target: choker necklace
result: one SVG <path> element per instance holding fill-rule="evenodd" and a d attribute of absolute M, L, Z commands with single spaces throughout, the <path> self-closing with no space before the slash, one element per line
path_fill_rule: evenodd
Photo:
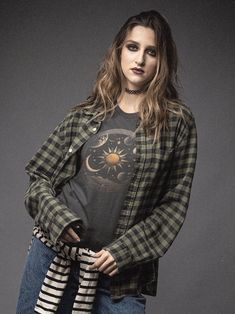
<path fill-rule="evenodd" d="M 144 88 L 136 90 L 132 90 L 125 87 L 125 92 L 129 93 L 130 94 L 139 94 L 143 92 L 144 90 Z"/>

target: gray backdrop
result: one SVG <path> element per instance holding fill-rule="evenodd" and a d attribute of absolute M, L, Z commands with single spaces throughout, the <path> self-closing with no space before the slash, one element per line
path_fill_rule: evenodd
<path fill-rule="evenodd" d="M 129 16 L 144 10 L 156 9 L 163 13 L 169 20 L 178 49 L 180 60 L 180 75 L 183 88 L 182 93 L 185 100 L 192 109 L 197 122 L 199 145 L 198 158 L 190 205 L 186 221 L 180 233 L 170 249 L 160 261 L 158 292 L 157 297 L 147 297 L 147 313 L 168 314 L 235 314 L 234 221 L 234 106 L 232 84 L 234 76 L 234 1 L 149 1 L 69 1 L 37 0 L 35 1 L 1 1 L 0 5 L 1 83 L 0 103 L 1 133 L 1 215 L 0 219 L 1 247 L 1 313 L 8 314 L 14 313 L 22 271 L 32 228 L 32 221 L 24 209 L 23 198 L 28 182 L 28 178 L 24 171 L 24 166 L 63 117 L 69 108 L 88 96 L 95 78 L 99 63 L 117 31 Z"/>

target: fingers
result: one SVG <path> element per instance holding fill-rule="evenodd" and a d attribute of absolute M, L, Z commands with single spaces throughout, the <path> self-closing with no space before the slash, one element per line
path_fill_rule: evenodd
<path fill-rule="evenodd" d="M 70 227 L 69 228 L 65 230 L 65 231 L 61 237 L 61 241 L 67 243 L 67 242 L 72 243 L 76 243 L 80 241 L 80 238 L 79 237 L 74 230 Z"/>
<path fill-rule="evenodd" d="M 67 232 L 72 239 L 77 242 L 78 241 L 80 241 L 80 239 L 76 232 L 70 227 L 67 231 Z"/>
<path fill-rule="evenodd" d="M 99 257 L 103 255 L 102 254 L 106 251 L 102 250 L 100 251 L 95 253 L 95 257 Z"/>
<path fill-rule="evenodd" d="M 113 262 L 113 264 L 109 266 L 103 270 L 103 273 L 108 274 L 109 274 L 115 270 L 116 268 L 116 266 Z M 101 271 L 100 268 L 99 270 Z"/>
<path fill-rule="evenodd" d="M 65 242 L 73 242 L 73 239 L 66 231 L 61 238 L 62 241 Z"/>
<path fill-rule="evenodd" d="M 107 274 L 110 276 L 111 277 L 118 273 L 118 268 L 115 269 L 115 270 Z"/>
<path fill-rule="evenodd" d="M 113 276 L 114 274 L 118 273 L 118 271 L 116 263 L 113 257 L 108 251 L 102 250 L 95 254 L 95 257 L 97 257 L 97 259 L 90 267 L 90 269 L 98 269 L 99 271 L 109 275 L 109 276 Z"/>
<path fill-rule="evenodd" d="M 109 269 L 110 267 L 113 270 L 115 267 L 115 263 L 112 257 L 108 257 L 103 263 L 101 261 L 97 267 L 99 270 L 99 271 L 103 272 Z"/>
<path fill-rule="evenodd" d="M 104 250 L 102 250 L 98 252 L 95 255 L 96 259 L 97 258 L 95 262 L 88 268 L 93 269 L 99 268 L 106 259 L 107 257 L 108 256 L 104 254 Z"/>

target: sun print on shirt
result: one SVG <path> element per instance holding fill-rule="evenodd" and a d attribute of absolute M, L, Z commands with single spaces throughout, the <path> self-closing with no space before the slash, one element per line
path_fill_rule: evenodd
<path fill-rule="evenodd" d="M 109 129 L 94 135 L 85 145 L 82 155 L 83 155 L 83 170 L 89 182 L 99 190 L 113 191 L 119 189 L 121 185 L 128 181 L 132 173 L 136 153 L 136 149 L 134 141 L 134 132 L 126 129 Z"/>

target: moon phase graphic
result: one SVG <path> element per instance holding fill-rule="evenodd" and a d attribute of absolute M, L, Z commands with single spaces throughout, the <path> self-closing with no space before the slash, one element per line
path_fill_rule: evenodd
<path fill-rule="evenodd" d="M 89 159 L 91 155 L 87 156 L 87 158 L 85 160 L 86 165 L 87 169 L 91 172 L 97 172 L 101 170 L 99 169 L 93 169 L 89 164 Z"/>
<path fill-rule="evenodd" d="M 97 138 L 97 143 L 92 146 L 92 148 L 96 148 L 100 147 L 106 143 L 108 139 L 108 134 L 103 134 L 105 135 L 100 135 L 98 139 Z"/>
<path fill-rule="evenodd" d="M 124 143 L 127 145 L 132 145 L 133 143 L 133 137 L 128 136 L 124 139 Z"/>
<path fill-rule="evenodd" d="M 134 132 L 124 129 L 110 129 L 94 135 L 87 141 L 82 152 L 83 165 L 82 167 L 88 181 L 94 187 L 98 190 L 109 191 L 116 191 L 131 178 L 136 153 L 134 136 Z"/>

